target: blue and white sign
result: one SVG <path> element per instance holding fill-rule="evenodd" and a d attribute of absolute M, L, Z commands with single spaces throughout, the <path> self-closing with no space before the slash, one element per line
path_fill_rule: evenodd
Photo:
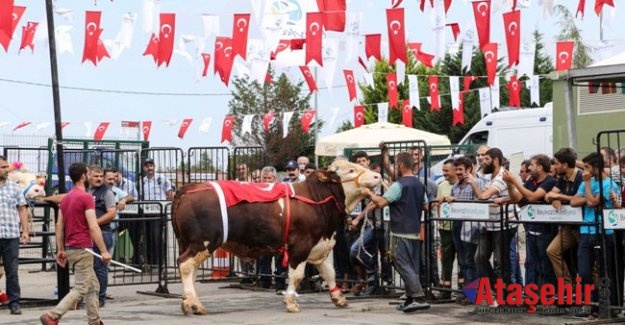
<path fill-rule="evenodd" d="M 604 219 L 603 217 L 604 229 L 625 229 L 625 209 L 605 209 L 603 211 Z"/>
<path fill-rule="evenodd" d="M 581 207 L 573 207 L 566 205 L 562 205 L 560 209 L 556 210 L 552 205 L 539 205 L 530 204 L 523 207 L 519 212 L 520 221 L 533 222 L 582 222 L 583 218 Z"/>
<path fill-rule="evenodd" d="M 473 220 L 489 220 L 489 204 L 481 203 L 473 203 L 457 202 L 451 203 L 443 202 L 440 206 L 440 219 L 450 219 Z"/>

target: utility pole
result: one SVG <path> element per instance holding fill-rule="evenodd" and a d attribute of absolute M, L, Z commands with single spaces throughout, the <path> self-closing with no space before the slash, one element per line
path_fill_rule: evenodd
<path fill-rule="evenodd" d="M 318 91 L 315 91 L 313 99 L 316 112 L 315 117 L 314 139 L 314 147 L 316 150 L 317 140 L 318 142 L 319 128 L 319 116 L 318 97 L 319 89 L 316 90 Z M 317 156 L 315 152 L 315 164 L 319 169 L 319 159 L 318 154 Z M 314 76 L 315 82 L 317 79 L 317 66 L 315 66 L 314 69 Z"/>

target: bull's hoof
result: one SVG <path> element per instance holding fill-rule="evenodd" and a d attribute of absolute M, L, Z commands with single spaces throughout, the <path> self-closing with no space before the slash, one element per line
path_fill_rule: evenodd
<path fill-rule="evenodd" d="M 286 307 L 287 311 L 293 313 L 297 313 L 301 312 L 301 309 L 299 305 L 296 301 L 295 297 L 291 295 L 286 295 L 283 301 L 286 305 Z"/>
<path fill-rule="evenodd" d="M 184 315 L 186 316 L 192 313 L 196 315 L 205 315 L 208 313 L 207 311 L 197 298 L 184 298 L 181 304 L 181 308 Z"/>
<path fill-rule="evenodd" d="M 343 308 L 348 306 L 348 302 L 347 300 L 342 294 L 340 290 L 336 290 L 338 291 L 335 291 L 330 294 L 331 300 L 335 305 L 337 307 Z"/>

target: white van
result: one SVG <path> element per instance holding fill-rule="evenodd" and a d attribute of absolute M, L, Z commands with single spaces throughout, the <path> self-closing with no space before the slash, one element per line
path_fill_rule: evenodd
<path fill-rule="evenodd" d="M 526 159 L 536 154 L 545 154 L 550 157 L 553 155 L 553 132 L 552 103 L 548 103 L 542 108 L 527 108 L 517 109 L 504 107 L 505 110 L 490 114 L 483 118 L 473 126 L 459 143 L 460 147 L 471 147 L 476 149 L 480 145 L 486 144 L 490 147 L 498 147 L 507 158 L 510 154 L 522 152 Z M 442 161 L 431 168 L 436 177 L 442 175 Z M 464 154 L 464 152 L 454 152 L 454 156 Z"/>

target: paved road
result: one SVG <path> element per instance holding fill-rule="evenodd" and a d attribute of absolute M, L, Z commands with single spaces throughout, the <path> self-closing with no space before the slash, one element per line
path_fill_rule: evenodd
<path fill-rule="evenodd" d="M 395 310 L 396 299 L 374 299 L 350 300 L 350 307 L 343 309 L 335 308 L 330 301 L 327 293 L 302 294 L 299 299 L 303 312 L 296 314 L 290 314 L 284 311 L 281 297 L 270 291 L 251 291 L 234 288 L 225 283 L 197 284 L 201 300 L 209 311 L 209 315 L 183 317 L 180 307 L 180 298 L 170 298 L 136 293 L 137 291 L 154 292 L 156 285 L 135 285 L 109 288 L 109 292 L 113 297 L 101 311 L 105 324 L 186 324 L 294 324 L 298 325 L 309 324 L 453 324 L 513 323 L 534 324 L 559 324 L 580 322 L 568 315 L 552 316 L 517 314 L 511 315 L 474 313 L 474 307 L 464 307 L 453 304 L 439 304 L 426 311 L 409 314 L 404 314 Z M 23 270 L 20 275 L 24 297 L 41 298 L 52 298 L 56 280 L 54 272 L 31 273 Z M 48 307 L 24 307 L 22 315 L 14 316 L 5 307 L 0 310 L 0 324 L 39 324 L 38 317 Z M 86 315 L 84 310 L 70 311 L 63 319 L 61 324 L 86 324 Z M 181 290 L 180 284 L 170 284 L 169 291 L 173 294 L 179 294 Z M 4 278 L 1 283 L 0 288 L 4 288 Z"/>

